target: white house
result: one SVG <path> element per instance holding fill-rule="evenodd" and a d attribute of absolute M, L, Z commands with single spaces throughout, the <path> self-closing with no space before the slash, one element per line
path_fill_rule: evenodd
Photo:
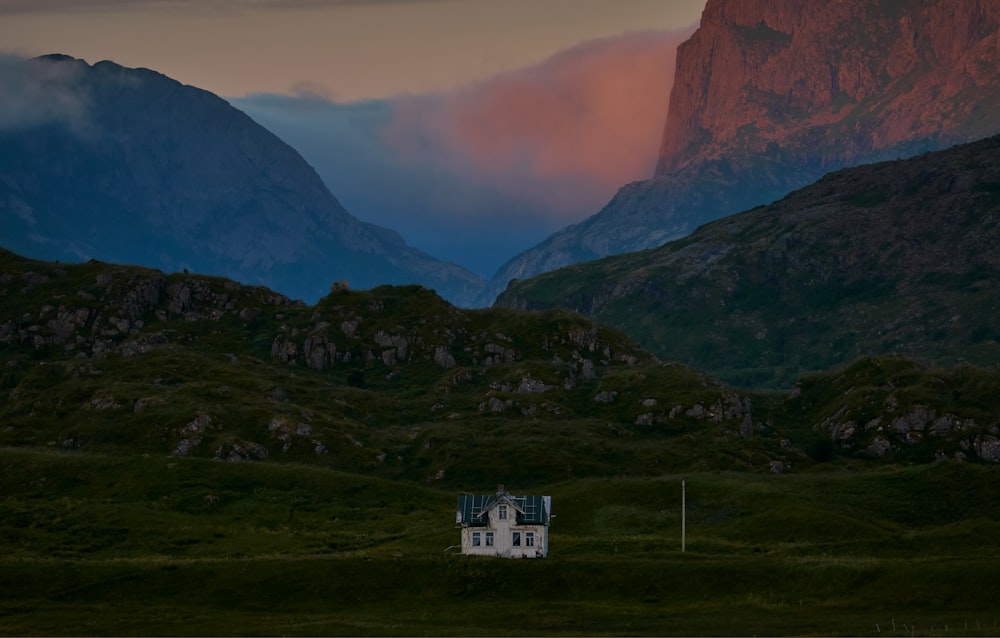
<path fill-rule="evenodd" d="M 510 558 L 542 558 L 548 554 L 548 531 L 551 515 L 551 496 L 513 496 L 500 485 L 495 495 L 459 495 L 457 502 L 456 523 L 461 529 L 461 546 L 463 554 L 496 556 Z"/>

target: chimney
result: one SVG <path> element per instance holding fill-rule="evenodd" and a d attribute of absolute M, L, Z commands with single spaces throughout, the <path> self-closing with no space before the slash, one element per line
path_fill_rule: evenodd
<path fill-rule="evenodd" d="M 504 485 L 503 483 L 499 483 L 497 489 L 497 493 L 498 495 L 506 493 L 505 492 Z"/>

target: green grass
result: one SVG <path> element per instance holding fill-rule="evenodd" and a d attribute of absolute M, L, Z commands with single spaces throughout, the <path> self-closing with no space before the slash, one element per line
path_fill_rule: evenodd
<path fill-rule="evenodd" d="M 8 599 L 3 627 L 37 635 L 62 634 L 68 626 L 77 634 L 248 635 L 737 635 L 755 634 L 832 635 L 884 633 L 888 635 L 917 635 L 993 635 L 997 627 L 989 596 L 997 593 L 994 588 L 980 589 L 996 572 L 982 564 L 923 561 L 915 567 L 902 560 L 873 563 L 843 561 L 703 560 L 671 560 L 545 561 L 544 565 L 448 559 L 366 560 L 362 559 L 246 560 L 224 565 L 210 562 L 112 565 L 64 564 L 13 566 L 6 572 L 19 589 L 42 593 L 45 597 Z M 972 598 L 954 599 L 955 588 L 977 592 Z M 604 583 L 604 592 L 578 585 L 596 580 Z M 44 568 L 44 583 L 30 574 Z"/>
<path fill-rule="evenodd" d="M 967 462 L 928 463 L 944 450 L 949 458 L 997 425 L 997 370 L 990 368 L 933 369 L 900 357 L 865 357 L 848 366 L 802 379 L 796 392 L 745 393 L 682 364 L 657 362 L 620 334 L 569 312 L 460 311 L 418 287 L 335 292 L 310 309 L 222 280 L 97 264 L 60 267 L 0 253 L 0 635 L 359 635 L 912 634 L 991 634 L 1000 544 L 1000 470 L 969 452 Z M 456 556 L 455 494 L 489 491 L 501 481 L 517 492 L 552 494 L 555 510 L 549 559 L 542 561 L 502 561 Z M 975 423 L 962 431 L 908 445 L 896 435 L 891 452 L 877 459 L 865 451 L 875 429 L 834 441 L 829 423 L 892 419 L 920 408 Z M 349 354 L 316 370 L 304 360 L 305 340 L 315 336 Z M 137 303 L 150 289 L 191 290 L 192 305 L 179 312 L 173 292 L 150 304 Z M 687 552 L 680 552 L 680 481 L 687 481 Z M 56 317 L 92 310 L 64 342 Z M 746 321 L 744 350 L 770 355 Z M 454 368 L 432 360 L 439 346 L 455 357 Z M 736 341 L 701 344 L 725 357 Z M 525 379 L 545 383 L 544 393 L 520 391 Z M 271 352 L 289 342 L 295 346 L 287 362 Z M 877 293 L 864 281 L 849 293 L 863 297 Z M 753 436 L 742 430 L 752 403 Z M 127 333 L 116 326 L 124 316 L 133 324 Z M 767 471 L 781 461 L 785 475 Z M 674 338 L 692 340 L 685 327 Z"/>
<path fill-rule="evenodd" d="M 455 556 L 454 491 L 377 479 L 323 468 L 269 463 L 236 464 L 152 456 L 116 457 L 62 452 L 1 449 L 0 473 L 5 488 L 0 519 L 0 633 L 7 635 L 424 635 L 616 635 L 873 634 L 877 624 L 886 635 L 931 634 L 989 635 L 994 631 L 1000 523 L 1000 470 L 956 463 L 862 472 L 840 469 L 790 476 L 699 473 L 687 475 L 687 552 L 680 553 L 680 476 L 587 479 L 508 487 L 553 495 L 552 555 L 543 561 L 509 561 Z"/>

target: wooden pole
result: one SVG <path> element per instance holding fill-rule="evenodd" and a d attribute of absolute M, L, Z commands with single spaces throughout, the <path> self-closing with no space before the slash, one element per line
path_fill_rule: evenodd
<path fill-rule="evenodd" d="M 682 480 L 682 553 L 686 552 L 686 481 Z"/>

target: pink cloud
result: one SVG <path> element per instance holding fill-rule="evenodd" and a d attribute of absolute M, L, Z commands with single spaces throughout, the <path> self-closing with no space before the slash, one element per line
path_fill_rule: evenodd
<path fill-rule="evenodd" d="M 447 93 L 399 96 L 366 102 L 339 104 L 302 85 L 300 96 L 249 96 L 235 103 L 298 149 L 315 168 L 349 211 L 363 219 L 398 230 L 414 246 L 488 276 L 512 256 L 532 246 L 559 229 L 597 213 L 623 184 L 653 176 L 672 85 L 676 47 L 695 27 L 684 31 L 634 32 L 613 38 L 585 43 L 559 53 L 533 67 L 514 71 Z"/>
<path fill-rule="evenodd" d="M 651 176 L 655 166 L 673 78 L 676 47 L 690 35 L 690 30 L 633 32 L 617 37 L 586 43 L 557 54 L 534 67 L 504 74 L 455 92 L 433 96 L 400 97 L 395 102 L 395 116 L 383 132 L 385 142 L 410 161 L 437 164 L 442 171 L 452 170 L 487 186 L 517 195 L 528 203 L 545 208 L 563 221 L 575 221 L 596 212 L 622 184 Z"/>

